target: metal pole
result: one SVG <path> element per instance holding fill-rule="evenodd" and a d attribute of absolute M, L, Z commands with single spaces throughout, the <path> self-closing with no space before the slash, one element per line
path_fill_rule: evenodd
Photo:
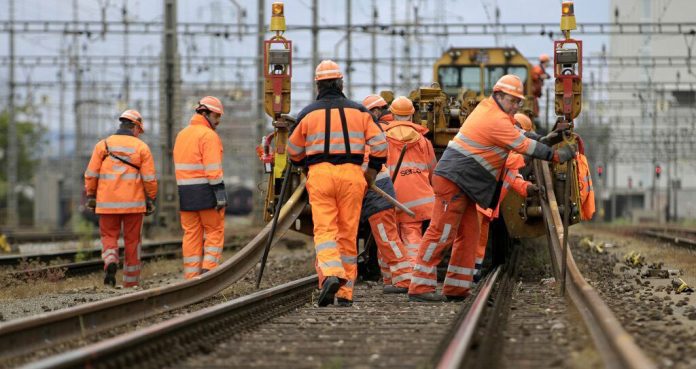
<path fill-rule="evenodd" d="M 310 67 L 311 75 L 313 76 L 314 68 L 316 68 L 319 63 L 319 56 L 318 37 L 319 33 L 318 22 L 318 0 L 313 0 L 312 3 L 312 41 L 312 63 Z M 317 95 L 317 91 L 316 84 L 313 84 L 313 98 Z"/>
<path fill-rule="evenodd" d="M 377 65 L 376 34 L 376 28 L 378 17 L 378 12 L 375 0 L 372 0 L 373 18 L 373 31 L 371 35 L 371 89 L 371 93 L 376 93 L 377 89 Z"/>
<path fill-rule="evenodd" d="M 391 69 L 390 67 L 391 75 L 391 89 L 393 93 L 396 88 L 396 37 L 392 35 L 391 40 L 390 48 L 391 60 Z M 391 0 L 391 15 L 390 20 L 393 25 L 396 21 L 396 5 L 395 0 Z"/>
<path fill-rule="evenodd" d="M 14 45 L 14 0 L 10 0 L 9 5 L 10 28 L 9 41 L 9 56 L 10 60 L 9 71 L 9 93 L 8 116 L 8 128 L 7 183 L 7 203 L 6 226 L 15 228 L 18 224 L 18 202 L 17 195 L 15 191 L 17 184 L 17 155 L 18 155 L 16 123 L 15 116 L 15 74 Z"/>
<path fill-rule="evenodd" d="M 83 162 L 83 141 L 81 105 L 82 103 L 81 93 L 82 79 L 82 69 L 80 65 L 79 56 L 80 45 L 79 44 L 79 37 L 76 31 L 78 28 L 78 0 L 73 0 L 73 22 L 74 22 L 72 65 L 75 73 L 74 100 L 73 105 L 75 128 L 75 139 L 73 167 L 73 177 L 72 206 L 72 216 L 78 216 L 78 209 L 80 208 L 82 197 L 82 186 Z"/>
<path fill-rule="evenodd" d="M 352 34 L 351 30 L 352 20 L 352 0 L 346 0 L 346 15 L 347 31 L 346 35 L 347 39 L 346 50 L 346 78 L 347 82 L 346 87 L 347 96 L 349 99 L 352 98 L 352 80 L 351 76 L 352 72 Z"/>
<path fill-rule="evenodd" d="M 263 64 L 265 24 L 265 5 L 263 0 L 257 0 L 258 9 L 257 26 L 257 64 L 256 71 L 257 75 L 256 96 L 256 113 L 255 142 L 260 142 L 264 133 L 265 128 L 264 99 L 264 75 Z M 254 206 L 255 204 L 254 221 L 257 224 L 263 224 L 263 218 L 264 196 L 260 191 L 254 191 Z M 263 181 L 264 174 L 261 166 L 256 166 L 254 173 L 255 181 L 259 186 Z"/>
<path fill-rule="evenodd" d="M 551 88 L 547 87 L 545 93 L 546 102 L 545 109 L 545 123 L 546 131 L 549 132 L 551 131 L 550 112 L 550 89 Z"/>
<path fill-rule="evenodd" d="M 130 103 L 130 73 L 128 61 L 129 61 L 129 25 L 127 17 L 128 16 L 127 5 L 127 0 L 124 0 L 123 3 L 122 14 L 122 18 L 124 23 L 123 52 L 124 80 L 123 93 L 123 97 L 122 99 L 127 108 Z"/>
<path fill-rule="evenodd" d="M 617 206 L 616 196 L 617 188 L 617 174 L 618 170 L 616 156 L 617 158 L 617 153 L 614 149 L 611 156 L 613 165 L 612 166 L 612 183 L 611 206 L 611 221 L 615 221 L 617 212 L 616 206 Z"/>
<path fill-rule="evenodd" d="M 164 0 L 163 58 L 163 63 L 160 74 L 160 143 L 162 168 L 157 211 L 156 222 L 170 230 L 178 227 L 178 214 L 177 191 L 173 161 L 173 153 L 175 129 L 177 128 L 178 110 L 178 100 L 180 96 L 180 83 L 179 58 L 177 48 L 177 0 Z"/>

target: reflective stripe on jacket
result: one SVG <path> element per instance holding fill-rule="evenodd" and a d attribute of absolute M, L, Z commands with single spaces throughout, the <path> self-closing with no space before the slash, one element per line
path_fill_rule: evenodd
<path fill-rule="evenodd" d="M 432 174 L 437 162 L 431 142 L 423 136 L 429 131 L 425 127 L 406 121 L 391 121 L 385 128 L 389 150 L 387 162 L 390 172 L 395 170 L 402 148 L 407 147 L 394 184 L 398 200 L 416 214 L 415 219 L 400 211 L 397 212 L 397 218 L 399 222 L 411 222 L 427 220 L 431 218 L 434 201 L 434 193 L 430 182 Z"/>
<path fill-rule="evenodd" d="M 588 164 L 586 156 L 580 153 L 577 156 L 577 174 L 579 182 L 579 191 L 581 203 L 580 212 L 581 220 L 591 220 L 595 211 L 595 197 L 592 185 L 592 181 L 591 177 L 590 168 Z"/>
<path fill-rule="evenodd" d="M 373 120 L 372 116 L 363 106 L 348 99 L 339 90 L 327 90 L 320 93 L 316 101 L 302 110 L 297 117 L 298 123 L 288 140 L 287 149 L 294 164 L 308 166 L 323 162 L 328 162 L 335 165 L 350 163 L 361 165 L 366 151 L 366 145 L 370 147 L 369 161 L 368 166 L 377 170 L 386 162 L 387 146 L 384 134 Z"/>
<path fill-rule="evenodd" d="M 449 143 L 435 169 L 436 174 L 448 179 L 456 184 L 472 199 L 480 206 L 486 208 L 491 208 L 497 204 L 497 182 L 500 178 L 501 171 L 507 159 L 508 153 L 512 151 L 544 160 L 552 160 L 553 150 L 542 143 L 529 139 L 513 126 L 513 118 L 502 110 L 492 96 L 481 102 L 473 111 L 466 120 L 455 137 Z"/>
<path fill-rule="evenodd" d="M 180 211 L 194 211 L 213 208 L 217 205 L 214 190 L 218 187 L 224 187 L 222 163 L 223 155 L 223 145 L 218 135 L 211 127 L 205 117 L 197 113 L 190 119 L 190 125 L 180 131 L 176 138 L 173 153 L 176 179 L 179 193 Z"/>
<path fill-rule="evenodd" d="M 96 214 L 113 214 L 144 213 L 146 208 L 146 196 L 155 200 L 157 193 L 157 181 L 153 157 L 147 144 L 135 137 L 127 130 L 119 129 L 116 134 L 98 142 L 95 146 L 89 163 L 84 175 L 85 181 L 85 188 L 87 196 L 96 196 Z M 109 155 L 107 151 L 107 144 L 110 153 L 140 168 L 139 170 Z"/>
<path fill-rule="evenodd" d="M 491 220 L 498 218 L 501 204 L 505 198 L 510 188 L 523 197 L 527 197 L 527 187 L 532 183 L 525 180 L 518 170 L 525 166 L 524 157 L 517 153 L 511 152 L 506 161 L 503 182 L 498 202 L 494 209 L 491 208 L 485 209 L 477 205 L 477 210 L 482 214 Z"/>

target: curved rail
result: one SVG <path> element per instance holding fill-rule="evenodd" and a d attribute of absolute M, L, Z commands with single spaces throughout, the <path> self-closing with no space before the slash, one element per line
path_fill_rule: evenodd
<path fill-rule="evenodd" d="M 631 335 L 626 332 L 614 314 L 601 298 L 595 289 L 590 286 L 585 280 L 574 261 L 572 253 L 568 253 L 566 258 L 568 278 L 566 280 L 566 288 L 572 301 L 580 313 L 594 340 L 596 348 L 602 357 L 607 368 L 653 369 L 657 366 L 650 360 L 636 344 Z M 562 262 L 562 241 L 564 236 L 562 222 L 553 188 L 553 180 L 548 165 L 540 160 L 534 160 L 534 168 L 539 181 L 546 189 L 547 201 L 541 201 L 542 210 L 547 227 L 551 257 L 558 281 Z"/>
<path fill-rule="evenodd" d="M 117 336 L 91 345 L 61 354 L 24 366 L 23 369 L 37 369 L 52 368 L 56 369 L 77 368 L 105 367 L 139 367 L 151 362 L 173 362 L 187 356 L 189 348 L 177 344 L 177 350 L 161 350 L 162 346 L 179 341 L 184 342 L 195 342 L 194 336 L 199 329 L 210 335 L 214 335 L 223 331 L 247 328 L 262 320 L 257 317 L 259 311 L 264 311 L 263 315 L 276 315 L 289 311 L 310 301 L 317 282 L 317 274 L 248 295 L 189 314 L 175 318 L 126 334 Z"/>
<path fill-rule="evenodd" d="M 461 367 L 464 362 L 465 355 L 472 342 L 476 328 L 482 316 L 490 295 L 496 282 L 501 273 L 501 268 L 499 265 L 485 281 L 472 304 L 465 317 L 461 321 L 457 330 L 449 344 L 445 350 L 437 366 L 438 369 L 457 369 Z"/>
<path fill-rule="evenodd" d="M 263 251 L 265 241 L 272 225 L 268 224 L 260 233 L 230 259 L 215 269 L 195 279 L 166 286 L 91 303 L 13 321 L 0 325 L 0 359 L 13 356 L 18 356 L 71 338 L 82 337 L 188 305 L 212 296 L 238 280 L 256 265 Z M 275 243 L 290 228 L 306 206 L 305 184 L 304 179 L 281 210 L 277 228 L 278 236 L 273 238 Z"/>

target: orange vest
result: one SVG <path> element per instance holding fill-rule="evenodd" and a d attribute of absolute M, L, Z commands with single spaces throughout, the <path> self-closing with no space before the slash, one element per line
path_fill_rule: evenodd
<path fill-rule="evenodd" d="M 175 172 L 179 195 L 180 207 L 182 211 L 194 211 L 214 208 L 216 204 L 214 188 L 224 186 L 222 162 L 223 156 L 223 145 L 217 133 L 211 127 L 205 117 L 196 113 L 190 120 L 190 125 L 181 130 L 176 137 L 173 153 Z"/>
<path fill-rule="evenodd" d="M 293 131 L 287 143 L 287 150 L 291 160 L 296 165 L 310 166 L 322 162 L 328 162 L 336 165 L 350 163 L 358 165 L 362 165 L 367 146 L 369 146 L 369 166 L 378 171 L 386 160 L 387 150 L 387 143 L 384 135 L 370 113 L 361 105 L 347 99 L 340 91 L 333 90 L 321 91 L 318 99 L 300 112 L 297 118 L 299 122 Z"/>
<path fill-rule="evenodd" d="M 411 222 L 427 220 L 431 218 L 434 202 L 434 193 L 430 182 L 432 173 L 437 163 L 432 144 L 423 135 L 428 132 L 428 128 L 405 121 L 391 121 L 389 125 L 384 127 L 386 132 L 389 149 L 387 164 L 392 173 L 395 169 L 402 149 L 405 145 L 406 150 L 394 184 L 398 201 L 402 203 L 416 214 L 415 219 L 400 211 L 397 212 L 398 222 Z"/>
<path fill-rule="evenodd" d="M 502 179 L 501 174 L 510 151 L 514 151 L 526 155 L 545 160 L 552 160 L 553 150 L 544 144 L 530 139 L 514 127 L 514 119 L 502 110 L 492 96 L 479 103 L 466 120 L 455 137 L 450 141 L 435 170 L 435 174 L 448 179 L 456 184 L 472 199 L 482 207 L 494 207 L 497 203 L 495 196 L 497 181 Z"/>
<path fill-rule="evenodd" d="M 146 196 L 151 199 L 155 199 L 157 194 L 157 182 L 153 158 L 147 144 L 135 137 L 128 130 L 120 130 L 115 134 L 101 141 L 96 144 L 84 175 L 86 195 L 91 196 L 96 195 L 96 214 L 114 214 L 145 213 Z M 118 159 L 119 158 L 140 168 L 139 170 Z"/>
<path fill-rule="evenodd" d="M 595 210 L 595 198 L 592 183 L 590 169 L 585 155 L 580 153 L 577 156 L 577 174 L 579 181 L 579 192 L 581 201 L 580 212 L 581 220 L 591 220 Z"/>

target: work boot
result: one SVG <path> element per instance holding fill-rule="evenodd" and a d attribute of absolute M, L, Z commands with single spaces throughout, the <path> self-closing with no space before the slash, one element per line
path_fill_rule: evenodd
<path fill-rule="evenodd" d="M 206 269 L 205 268 L 201 269 L 200 275 L 204 274 L 210 271 L 208 270 L 210 269 Z"/>
<path fill-rule="evenodd" d="M 408 288 L 406 287 L 397 287 L 393 285 L 385 285 L 383 288 L 383 293 L 386 294 L 404 294 L 408 293 Z"/>
<path fill-rule="evenodd" d="M 327 277 L 323 284 L 318 300 L 318 306 L 323 307 L 334 303 L 334 297 L 336 293 L 340 287 L 340 283 L 339 278 L 334 276 L 329 276 L 331 277 Z"/>
<path fill-rule="evenodd" d="M 444 296 L 440 295 L 435 292 L 427 292 L 429 293 L 417 294 L 409 294 L 409 301 L 418 302 L 442 302 L 446 301 Z"/>
<path fill-rule="evenodd" d="M 118 267 L 116 263 L 109 263 L 105 271 L 104 284 L 106 285 L 110 285 L 111 287 L 115 287 L 116 281 L 116 275 L 117 269 Z"/>
<path fill-rule="evenodd" d="M 353 301 L 348 299 L 340 298 L 341 297 L 337 298 L 337 306 L 340 307 L 352 307 L 353 303 Z"/>

